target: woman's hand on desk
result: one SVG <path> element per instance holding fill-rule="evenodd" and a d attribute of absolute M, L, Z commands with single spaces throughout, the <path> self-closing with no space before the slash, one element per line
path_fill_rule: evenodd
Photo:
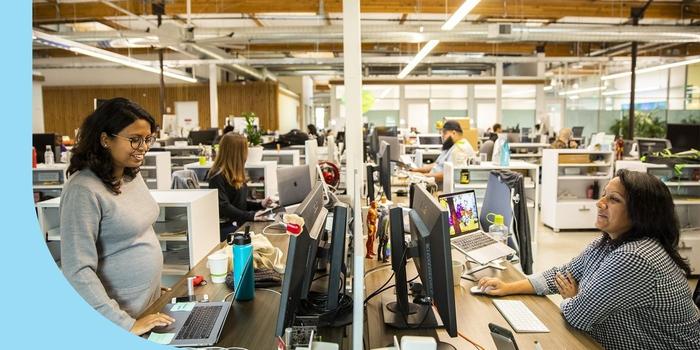
<path fill-rule="evenodd" d="M 130 330 L 131 333 L 137 335 L 141 335 L 151 330 L 155 327 L 167 326 L 175 322 L 175 319 L 165 314 L 159 313 L 144 316 L 136 321 Z"/>
<path fill-rule="evenodd" d="M 261 202 L 262 207 L 265 208 L 269 208 L 273 206 L 275 202 L 271 197 L 265 197 Z"/>
<path fill-rule="evenodd" d="M 498 278 L 483 277 L 479 280 L 478 285 L 484 292 L 485 294 L 497 296 L 503 296 L 511 294 L 508 289 L 508 284 L 503 282 Z"/>

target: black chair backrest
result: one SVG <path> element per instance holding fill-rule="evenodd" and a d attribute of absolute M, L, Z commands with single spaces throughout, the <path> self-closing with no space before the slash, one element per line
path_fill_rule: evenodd
<path fill-rule="evenodd" d="M 697 307 L 700 308 L 700 280 L 698 280 L 696 284 L 696 287 L 693 294 L 693 299 Z"/>

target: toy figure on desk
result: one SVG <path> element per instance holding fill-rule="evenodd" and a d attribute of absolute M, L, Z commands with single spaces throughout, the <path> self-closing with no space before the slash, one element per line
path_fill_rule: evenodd
<path fill-rule="evenodd" d="M 378 246 L 377 251 L 377 260 L 383 262 L 387 262 L 388 256 L 386 249 L 387 249 L 387 244 L 389 240 L 389 211 L 387 207 L 383 206 L 380 210 L 379 221 L 379 227 L 377 231 Z"/>
<path fill-rule="evenodd" d="M 616 160 L 623 160 L 624 148 L 624 141 L 622 137 L 623 136 L 618 136 L 614 143 L 615 149 Z"/>
<path fill-rule="evenodd" d="M 366 244 L 366 254 L 365 258 L 369 259 L 373 258 L 373 248 L 376 235 L 377 231 L 377 222 L 378 216 L 377 205 L 376 201 L 372 201 L 368 210 L 367 215 L 367 232 L 368 236 Z"/>

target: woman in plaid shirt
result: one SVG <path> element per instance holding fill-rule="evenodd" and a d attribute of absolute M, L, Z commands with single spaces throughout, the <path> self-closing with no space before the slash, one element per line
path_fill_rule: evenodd
<path fill-rule="evenodd" d="M 691 298 L 691 293 L 686 277 L 690 272 L 690 267 L 677 251 L 679 239 L 679 225 L 671 195 L 667 187 L 658 178 L 645 173 L 622 170 L 609 182 L 598 204 L 596 227 L 604 233 L 595 240 L 578 256 L 564 266 L 555 267 L 517 282 L 505 283 L 496 278 L 484 278 L 478 282 L 490 295 L 535 294 L 542 295 L 559 293 L 564 299 L 560 306 L 563 316 L 572 326 L 586 332 L 607 349 L 700 349 L 700 313 Z"/>

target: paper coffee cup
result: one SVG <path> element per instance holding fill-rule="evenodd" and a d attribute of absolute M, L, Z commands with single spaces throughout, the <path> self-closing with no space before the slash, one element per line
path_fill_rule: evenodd
<path fill-rule="evenodd" d="M 224 283 L 226 279 L 226 275 L 228 271 L 228 255 L 220 253 L 216 253 L 209 256 L 208 257 L 207 265 L 210 270 L 211 281 L 214 283 Z"/>

